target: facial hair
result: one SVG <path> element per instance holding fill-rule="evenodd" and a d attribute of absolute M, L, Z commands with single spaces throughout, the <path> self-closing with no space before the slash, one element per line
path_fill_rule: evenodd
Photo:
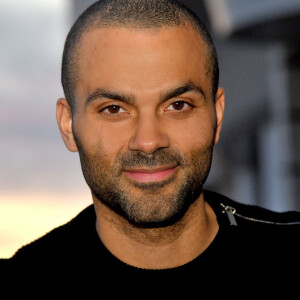
<path fill-rule="evenodd" d="M 212 144 L 194 149 L 190 152 L 188 156 L 183 154 L 180 150 L 168 148 L 160 148 L 150 155 L 147 155 L 142 152 L 132 151 L 120 152 L 112 166 L 107 155 L 103 155 L 101 148 L 88 151 L 82 147 L 78 137 L 76 140 L 79 152 L 83 174 L 87 183 L 90 188 L 94 198 L 101 202 L 136 226 L 151 228 L 168 226 L 178 221 L 185 213 L 192 203 L 200 196 L 202 189 L 210 170 L 212 160 L 213 146 Z M 155 168 L 169 165 L 176 165 L 177 169 L 174 174 L 167 179 L 159 182 L 140 183 L 129 179 L 124 175 L 123 171 L 129 168 L 133 169 L 144 168 Z"/>

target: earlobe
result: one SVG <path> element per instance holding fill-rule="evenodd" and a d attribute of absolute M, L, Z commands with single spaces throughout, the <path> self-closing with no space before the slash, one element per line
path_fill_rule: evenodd
<path fill-rule="evenodd" d="M 60 98 L 57 102 L 56 111 L 56 115 L 57 121 L 61 135 L 66 146 L 71 152 L 75 152 L 79 150 L 78 149 L 74 138 L 72 126 L 72 112 L 70 107 L 66 99 L 64 98 Z"/>
<path fill-rule="evenodd" d="M 217 144 L 219 140 L 220 136 L 221 129 L 223 120 L 225 105 L 225 97 L 224 90 L 221 88 L 219 88 L 217 92 L 215 102 L 216 120 L 216 127 L 214 140 L 214 144 Z"/>

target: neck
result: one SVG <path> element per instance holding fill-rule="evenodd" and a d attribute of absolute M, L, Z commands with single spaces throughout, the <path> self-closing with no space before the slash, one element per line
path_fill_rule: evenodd
<path fill-rule="evenodd" d="M 130 223 L 125 219 L 110 209 L 100 201 L 94 198 L 95 209 L 97 218 L 96 228 L 99 236 L 103 243 L 112 254 L 125 263 L 139 268 L 152 269 L 164 269 L 177 267 L 186 263 L 192 260 L 202 253 L 210 244 L 216 235 L 218 230 L 218 224 L 212 208 L 203 200 L 203 193 L 190 207 L 183 217 L 179 221 L 172 225 L 166 227 L 156 228 L 145 228 L 137 227 Z"/>

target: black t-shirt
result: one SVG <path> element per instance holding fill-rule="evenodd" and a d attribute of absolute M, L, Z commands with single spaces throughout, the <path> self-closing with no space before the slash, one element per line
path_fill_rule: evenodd
<path fill-rule="evenodd" d="M 195 283 L 202 287 L 213 284 L 217 287 L 226 287 L 233 290 L 237 284 L 240 288 L 246 285 L 248 296 L 251 291 L 250 287 L 278 288 L 290 291 L 295 289 L 295 284 L 298 280 L 300 246 L 299 248 L 300 218 L 300 213 L 295 212 L 285 213 L 276 213 L 257 207 L 240 204 L 216 193 L 205 191 L 204 198 L 212 207 L 216 214 L 219 225 L 219 230 L 214 240 L 208 248 L 194 260 L 182 266 L 166 270 L 145 270 L 136 268 L 123 263 L 109 252 L 102 243 L 97 234 L 95 224 L 96 218 L 93 206 L 88 207 L 72 220 L 66 224 L 55 229 L 39 239 L 23 247 L 10 259 L 2 262 L 2 270 L 6 271 L 7 277 L 16 279 L 47 282 L 52 286 L 67 281 L 72 283 L 72 287 L 83 282 L 90 282 L 92 286 L 99 285 L 102 289 L 126 283 L 130 295 L 130 283 L 140 287 L 144 285 L 149 287 L 152 292 L 162 285 L 166 287 L 167 282 L 174 288 L 190 287 L 199 288 Z"/>

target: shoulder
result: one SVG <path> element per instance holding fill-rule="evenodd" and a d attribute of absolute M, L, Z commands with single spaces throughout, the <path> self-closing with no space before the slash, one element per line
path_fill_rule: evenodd
<path fill-rule="evenodd" d="M 240 272 L 244 272 L 244 268 L 258 272 L 262 270 L 272 276 L 279 270 L 288 272 L 297 264 L 300 248 L 299 238 L 300 230 L 300 213 L 296 211 L 281 212 L 277 212 L 256 206 L 243 204 L 216 193 L 212 192 L 205 192 L 204 197 L 214 210 L 219 224 L 221 240 L 223 241 L 221 248 L 224 255 L 231 260 L 236 262 L 241 268 Z"/>
<path fill-rule="evenodd" d="M 300 212 L 294 211 L 280 212 L 276 212 L 259 206 L 251 205 L 244 204 L 217 193 L 209 191 L 205 191 L 204 194 L 205 199 L 213 208 L 216 214 L 220 217 L 220 214 L 226 215 L 229 223 L 230 223 L 229 217 L 230 213 L 235 220 L 237 226 L 248 227 L 248 226 L 255 227 L 265 227 L 270 229 L 273 228 L 277 230 L 300 230 Z"/>
<path fill-rule="evenodd" d="M 64 256 L 65 254 L 70 253 L 71 249 L 76 249 L 76 245 L 80 243 L 83 239 L 87 239 L 89 235 L 88 233 L 94 229 L 95 217 L 93 206 L 91 205 L 82 211 L 70 221 L 65 224 L 55 228 L 41 237 L 24 246 L 17 251 L 10 260 L 18 262 L 24 261 L 31 262 L 37 258 L 51 260 L 51 257 L 55 258 Z"/>

